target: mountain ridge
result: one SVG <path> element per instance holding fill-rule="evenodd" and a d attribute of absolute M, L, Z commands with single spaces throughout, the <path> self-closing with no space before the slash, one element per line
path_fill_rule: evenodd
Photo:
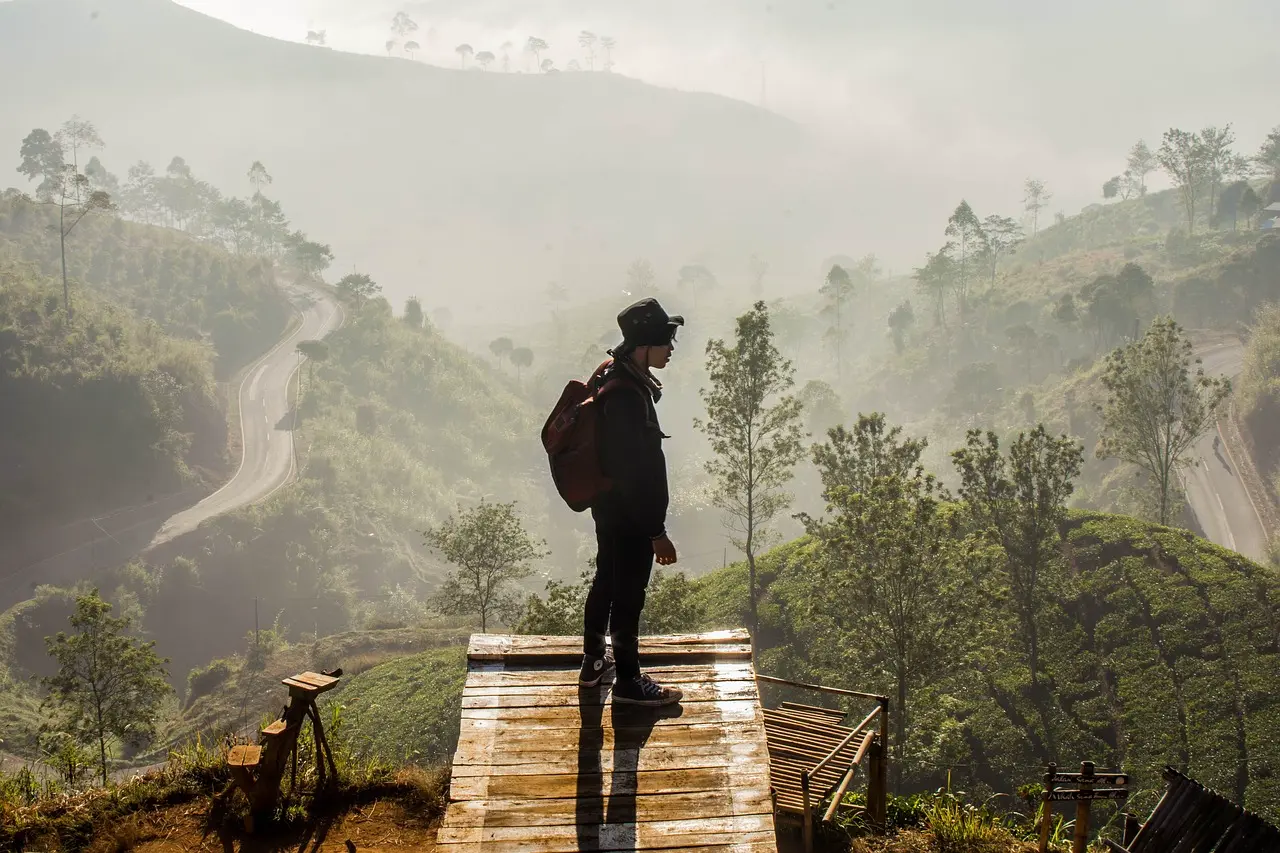
<path fill-rule="evenodd" d="M 452 282 L 466 279 L 469 293 L 487 297 L 521 284 L 507 310 L 519 312 L 548 280 L 558 280 L 578 295 L 611 279 L 621 287 L 625 268 L 637 256 L 649 257 L 661 271 L 694 261 L 744 269 L 753 252 L 770 258 L 776 270 L 812 266 L 811 257 L 848 232 L 848 166 L 834 167 L 823 142 L 791 120 L 724 96 L 659 88 L 618 75 L 601 73 L 521 74 L 451 70 L 406 60 L 332 51 L 253 34 L 166 1 L 16 0 L 0 7 L 0 71 L 19 94 L 0 122 L 0 138 L 13 148 L 34 126 L 55 127 L 74 113 L 96 122 L 109 147 L 98 155 L 118 175 L 141 156 L 161 171 L 174 152 L 225 192 L 245 188 L 247 164 L 261 159 L 276 178 L 267 191 L 283 200 L 306 232 L 332 234 L 340 268 L 358 265 L 379 279 L 393 300 L 415 294 L 467 311 Z"/>

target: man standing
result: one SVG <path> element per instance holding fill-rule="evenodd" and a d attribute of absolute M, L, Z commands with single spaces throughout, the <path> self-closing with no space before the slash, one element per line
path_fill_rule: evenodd
<path fill-rule="evenodd" d="M 666 464 L 655 404 L 661 397 L 662 385 L 650 371 L 666 367 L 674 349 L 676 331 L 684 322 L 680 315 L 668 315 L 654 298 L 645 298 L 624 309 L 616 318 L 624 340 L 609 353 L 614 360 L 597 379 L 597 389 L 615 377 L 624 380 L 602 397 L 598 439 L 602 472 L 612 480 L 612 489 L 592 506 L 598 546 L 596 572 L 584 608 L 584 660 L 580 677 L 582 687 L 595 687 L 616 667 L 613 702 L 660 707 L 681 700 L 681 690 L 661 685 L 640 671 L 638 652 L 639 623 L 654 559 L 662 566 L 675 564 L 678 556 L 664 526 L 669 500 Z M 611 633 L 614 661 L 608 658 L 605 632 Z"/>

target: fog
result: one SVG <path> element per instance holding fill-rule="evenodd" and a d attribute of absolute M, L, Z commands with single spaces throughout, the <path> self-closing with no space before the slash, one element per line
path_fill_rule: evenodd
<path fill-rule="evenodd" d="M 188 7 L 260 34 L 233 31 L 160 0 L 17 0 L 1 5 L 0 72 L 9 83 L 0 137 L 11 140 L 77 113 L 96 122 L 108 143 L 102 161 L 121 176 L 139 158 L 161 170 L 174 154 L 226 193 L 244 191 L 247 164 L 261 159 L 276 177 L 271 193 L 290 209 L 294 225 L 334 247 L 338 269 L 369 271 L 395 301 L 415 294 L 450 311 L 479 341 L 494 320 L 513 319 L 537 304 L 537 289 L 558 280 L 576 297 L 618 292 L 628 262 L 647 257 L 668 282 L 686 262 L 707 263 L 723 277 L 744 277 L 751 253 L 769 259 L 774 294 L 810 290 L 824 256 L 874 252 L 891 272 L 908 272 L 940 237 L 941 223 L 961 196 L 985 210 L 1020 216 L 1023 178 L 1037 176 L 1053 189 L 1052 211 L 1074 212 L 1097 197 L 1100 180 L 1120 170 L 1124 149 L 1140 136 L 1154 141 L 1171 122 L 1193 126 L 1231 121 L 1247 148 L 1263 136 L 1270 119 L 1242 108 L 1268 96 L 1277 23 L 1265 3 L 1104 4 L 920 3 L 908 7 L 845 3 L 391 3 L 190 1 Z M 588 61 L 576 38 L 583 28 L 616 39 L 612 75 L 537 75 L 524 45 L 530 34 L 544 39 L 557 69 Z M 497 53 L 511 41 L 511 75 L 459 71 L 458 43 Z M 398 45 L 387 59 L 390 18 L 401 9 L 418 21 L 420 49 L 410 61 Z M 266 40 L 301 42 L 309 29 L 325 30 L 328 49 Z M 1248 40 L 1205 37 L 1207 22 L 1224 32 L 1249 33 Z"/>

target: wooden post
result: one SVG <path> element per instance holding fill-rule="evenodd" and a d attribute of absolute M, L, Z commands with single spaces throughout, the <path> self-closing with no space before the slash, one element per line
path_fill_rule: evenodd
<path fill-rule="evenodd" d="M 1086 798 L 1077 801 L 1073 843 L 1073 853 L 1085 853 L 1088 845 L 1091 801 Z M 1095 765 L 1092 761 L 1082 761 L 1078 787 L 1081 792 L 1087 794 L 1092 790 Z"/>
<path fill-rule="evenodd" d="M 880 833 L 887 833 L 888 742 L 888 698 L 878 698 L 879 710 L 879 731 L 869 753 L 868 815 L 873 831 Z"/>
<path fill-rule="evenodd" d="M 1042 797 L 1042 809 L 1039 845 L 1038 849 L 1039 853 L 1048 853 L 1048 842 L 1051 828 L 1052 806 L 1050 795 L 1053 785 L 1053 779 L 1058 766 L 1054 763 L 1048 763 L 1044 778 L 1044 791 Z"/>
<path fill-rule="evenodd" d="M 801 779 L 803 814 L 803 840 L 805 853 L 813 853 L 813 818 L 810 800 L 810 780 L 808 770 L 801 770 Z"/>

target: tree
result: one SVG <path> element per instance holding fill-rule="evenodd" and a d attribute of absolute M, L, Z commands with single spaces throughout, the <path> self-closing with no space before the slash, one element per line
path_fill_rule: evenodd
<path fill-rule="evenodd" d="M 1109 200 L 1115 198 L 1120 193 L 1122 182 L 1121 176 L 1115 176 L 1105 181 L 1102 188 L 1103 198 Z"/>
<path fill-rule="evenodd" d="M 81 149 L 101 149 L 105 145 L 92 122 L 80 119 L 77 115 L 73 115 L 71 119 L 65 122 L 55 135 L 55 139 L 65 152 L 69 153 L 71 158 L 71 165 L 76 173 L 80 172 L 78 160 Z M 82 201 L 81 195 L 77 192 L 76 200 L 78 204 Z"/>
<path fill-rule="evenodd" d="M 390 56 L 395 47 L 397 43 L 394 39 L 390 39 L 386 41 L 384 46 L 388 56 Z"/>
<path fill-rule="evenodd" d="M 883 415 L 859 416 L 858 435 L 849 441 L 849 469 L 862 473 L 856 485 L 848 485 L 824 471 L 825 484 L 829 515 L 820 520 L 802 516 L 807 532 L 819 542 L 826 557 L 819 563 L 815 582 L 832 611 L 841 613 L 836 636 L 825 639 L 842 650 L 844 659 L 856 661 L 860 671 L 884 672 L 895 700 L 891 704 L 896 788 L 901 784 L 909 722 L 916 696 L 946 675 L 970 632 L 958 624 L 968 609 L 969 592 L 958 568 L 967 562 L 962 542 L 954 533 L 941 506 L 948 498 L 933 476 L 925 473 L 913 457 L 920 442 L 907 450 L 885 446 L 890 437 L 896 442 L 897 429 L 885 433 Z"/>
<path fill-rule="evenodd" d="M 502 64 L 502 69 L 505 73 L 510 71 L 510 51 L 514 48 L 514 44 L 510 41 L 505 41 L 501 46 L 503 63 Z"/>
<path fill-rule="evenodd" d="M 986 217 L 981 224 L 982 255 L 989 265 L 991 286 L 994 287 L 999 258 L 1012 252 L 1023 239 L 1022 227 L 1012 217 L 1002 217 L 993 214 Z"/>
<path fill-rule="evenodd" d="M 820 380 L 809 380 L 801 389 L 797 397 L 805 417 L 805 424 L 810 434 L 825 434 L 827 430 L 839 425 L 844 419 L 843 405 L 836 391 L 827 383 Z"/>
<path fill-rule="evenodd" d="M 365 302 L 373 298 L 381 292 L 381 287 L 373 281 L 369 274 L 359 273 L 351 273 L 340 279 L 336 286 L 340 293 L 345 297 L 353 301 L 357 310 L 361 308 Z"/>
<path fill-rule="evenodd" d="M 720 338 L 707 341 L 707 368 L 711 385 L 699 391 L 707 412 L 706 420 L 695 419 L 695 426 L 707 434 L 714 456 L 704 466 L 714 480 L 714 504 L 726 512 L 732 543 L 747 556 L 752 630 L 759 629 L 756 556 L 770 538 L 770 523 L 792 500 L 781 488 L 792 478 L 794 464 L 802 457 L 801 403 L 786 392 L 795 384 L 793 367 L 774 346 L 766 304 L 759 300 L 749 312 L 737 318 L 735 345 L 729 348 Z"/>
<path fill-rule="evenodd" d="M 530 563 L 546 557 L 545 542 L 535 540 L 528 534 L 515 510 L 515 503 L 488 503 L 482 499 L 477 507 L 451 515 L 441 527 L 424 531 L 425 540 L 455 567 L 433 598 L 438 611 L 446 615 L 479 615 L 482 632 L 486 632 L 489 620 L 495 615 L 512 609 L 519 604 L 508 591 L 509 585 L 532 574 Z"/>
<path fill-rule="evenodd" d="M 412 297 L 406 301 L 403 318 L 405 323 L 413 328 L 421 329 L 424 325 L 425 317 L 423 310 L 421 301 L 416 297 Z"/>
<path fill-rule="evenodd" d="M 1038 234 L 1038 220 L 1039 212 L 1047 206 L 1052 197 L 1044 182 L 1037 179 L 1029 178 L 1024 183 L 1024 209 L 1032 216 L 1033 235 Z"/>
<path fill-rule="evenodd" d="M 847 271 L 841 265 L 832 265 L 819 292 L 824 299 L 821 313 L 828 318 L 830 324 L 823 334 L 824 341 L 831 347 L 835 355 L 837 378 L 841 378 L 843 361 L 842 345 L 849 332 L 844 314 L 853 315 L 848 304 L 854 296 L 854 285 Z"/>
<path fill-rule="evenodd" d="M 594 70 L 595 50 L 595 46 L 598 40 L 596 35 L 588 31 L 584 30 L 579 33 L 578 41 L 581 47 L 586 51 L 586 55 L 588 62 L 589 70 Z"/>
<path fill-rule="evenodd" d="M 1239 204 L 1240 213 L 1246 217 L 1246 221 L 1252 226 L 1254 218 L 1263 208 L 1261 199 L 1251 186 L 1246 186 L 1242 192 Z"/>
<path fill-rule="evenodd" d="M 917 283 L 917 288 L 931 299 L 934 305 L 934 324 L 945 327 L 945 298 L 955 274 L 955 262 L 951 255 L 953 244 L 949 242 L 936 252 L 926 254 L 926 263 L 922 267 L 915 269 L 913 276 Z"/>
<path fill-rule="evenodd" d="M 969 363 L 957 370 L 953 378 L 953 386 L 946 399 L 946 407 L 956 416 L 982 416 L 991 414 L 1000 404 L 1004 391 L 998 369 L 993 362 Z"/>
<path fill-rule="evenodd" d="M 484 70 L 488 70 L 489 66 L 495 61 L 495 54 L 489 51 L 482 51 L 476 54 L 475 58 L 477 62 Z"/>
<path fill-rule="evenodd" d="M 71 635 L 61 632 L 45 639 L 48 650 L 58 665 L 57 675 L 41 679 L 52 700 L 65 712 L 67 729 L 82 740 L 96 741 L 101 782 L 106 786 L 108 778 L 107 740 L 118 739 L 137 746 L 147 743 L 153 735 L 161 701 L 169 691 L 164 667 L 169 661 L 156 655 L 153 642 L 143 642 L 129 634 L 133 621 L 128 617 L 111 617 L 112 606 L 94 592 L 76 597 L 76 612 L 70 617 Z"/>
<path fill-rule="evenodd" d="M 316 339 L 300 341 L 296 346 L 296 351 L 308 361 L 308 387 L 313 387 L 314 373 L 314 363 L 327 361 L 330 351 L 327 341 Z"/>
<path fill-rule="evenodd" d="M 944 234 L 958 244 L 959 251 L 957 284 L 958 288 L 958 304 L 961 315 L 967 312 L 967 297 L 969 281 L 969 255 L 982 237 L 982 226 L 969 204 L 963 199 L 949 218 Z"/>
<path fill-rule="evenodd" d="M 517 369 L 518 383 L 522 381 L 522 371 L 532 365 L 534 360 L 534 355 L 531 349 L 527 347 L 519 347 L 512 350 L 510 354 L 510 359 Z"/>
<path fill-rule="evenodd" d="M 120 194 L 120 186 L 118 178 L 105 168 L 105 167 L 95 155 L 87 163 L 84 173 L 89 182 L 90 189 L 104 191 L 114 198 Z"/>
<path fill-rule="evenodd" d="M 1232 125 L 1228 124 L 1221 128 L 1206 127 L 1199 134 L 1209 215 L 1211 219 L 1215 218 L 1218 208 L 1218 196 L 1220 188 L 1225 179 L 1244 169 L 1243 160 L 1233 153 L 1231 147 L 1234 142 L 1234 135 L 1231 129 Z"/>
<path fill-rule="evenodd" d="M 36 191 L 36 197 L 46 201 L 55 195 L 61 182 L 65 165 L 63 147 L 47 130 L 36 128 L 23 139 L 20 151 L 21 163 L 16 170 L 27 177 L 28 182 L 40 178 Z"/>
<path fill-rule="evenodd" d="M 1192 345 L 1172 317 L 1158 317 L 1141 339 L 1111 352 L 1106 359 L 1102 381 L 1108 395 L 1105 404 L 1097 407 L 1102 417 L 1102 434 L 1097 453 L 1099 458 L 1115 458 L 1139 466 L 1151 476 L 1158 500 L 1158 523 L 1167 524 L 1172 513 L 1171 498 L 1175 488 L 1175 469 L 1188 463 L 1186 454 L 1193 444 L 1215 424 L 1218 413 L 1231 390 L 1229 379 L 1207 377 L 1201 367 L 1191 368 L 1201 362 L 1192 355 Z"/>
<path fill-rule="evenodd" d="M 691 293 L 695 309 L 696 310 L 700 294 L 717 286 L 718 282 L 714 274 L 705 266 L 701 264 L 689 264 L 680 268 L 677 274 L 677 287 L 683 290 L 687 290 Z"/>
<path fill-rule="evenodd" d="M 409 35 L 415 32 L 419 29 L 418 25 L 405 11 L 399 11 L 393 17 L 391 24 L 391 30 L 402 40 L 406 39 Z"/>
<path fill-rule="evenodd" d="M 534 54 L 536 64 L 541 68 L 541 53 L 549 48 L 548 44 L 544 39 L 531 36 L 527 40 L 525 50 Z"/>
<path fill-rule="evenodd" d="M 509 358 L 514 348 L 512 340 L 508 337 L 499 337 L 490 342 L 489 347 L 490 352 L 498 359 L 500 365 L 503 360 Z"/>
<path fill-rule="evenodd" d="M 1069 325 L 1078 321 L 1078 315 L 1074 299 L 1071 293 L 1063 293 L 1055 304 L 1051 316 L 1057 321 L 1065 325 Z"/>
<path fill-rule="evenodd" d="M 1280 181 L 1280 125 L 1271 130 L 1262 144 L 1258 152 L 1253 158 L 1255 167 L 1263 174 L 1270 175 L 1273 181 Z"/>
<path fill-rule="evenodd" d="M 474 53 L 473 48 L 468 44 L 464 43 L 459 45 L 455 48 L 455 52 L 460 56 L 461 66 L 465 70 L 467 57 Z"/>
<path fill-rule="evenodd" d="M 633 261 L 628 268 L 626 280 L 628 295 L 642 296 L 649 293 L 653 287 L 656 277 L 652 264 L 646 259 L 640 258 Z"/>
<path fill-rule="evenodd" d="M 1147 190 L 1145 182 L 1146 175 L 1158 168 L 1158 162 L 1154 154 L 1143 140 L 1139 140 L 1129 151 L 1125 174 L 1134 182 L 1137 194 L 1145 195 Z"/>
<path fill-rule="evenodd" d="M 550 73 L 554 68 L 554 60 L 548 58 L 542 60 L 539 67 L 543 73 Z"/>
<path fill-rule="evenodd" d="M 912 478 L 920 467 L 921 457 L 928 444 L 926 439 L 903 438 L 901 426 L 889 426 L 883 413 L 874 412 L 868 415 L 860 413 L 852 430 L 837 426 L 826 431 L 828 442 L 813 445 L 811 453 L 823 485 L 823 498 L 829 504 L 839 501 L 841 491 L 855 494 L 868 494 L 876 480 L 887 477 L 906 479 Z"/>
<path fill-rule="evenodd" d="M 58 227 L 64 302 L 64 310 L 69 318 L 73 316 L 69 295 L 69 281 L 66 262 L 66 239 L 89 212 L 114 210 L 115 206 L 107 192 L 99 190 L 90 190 L 90 180 L 65 159 L 64 139 L 71 138 L 61 132 L 56 136 L 51 136 L 45 131 L 37 129 L 26 137 L 19 152 L 22 159 L 17 171 L 27 176 L 29 181 L 41 177 L 37 190 L 37 198 L 42 204 L 58 206 L 59 215 Z M 85 122 L 90 131 L 77 131 L 82 134 L 92 131 L 92 126 Z"/>
<path fill-rule="evenodd" d="M 1198 134 L 1172 128 L 1165 132 L 1157 157 L 1160 166 L 1167 172 L 1177 188 L 1187 221 L 1188 234 L 1194 234 L 1195 218 L 1197 203 L 1206 181 L 1205 149 Z"/>
<path fill-rule="evenodd" d="M 1073 480 L 1079 475 L 1083 457 L 1082 446 L 1065 435 L 1053 439 L 1040 423 L 1030 434 L 1020 433 L 1011 446 L 1007 458 L 1001 454 L 997 436 L 993 432 L 968 431 L 966 446 L 951 454 L 961 478 L 960 496 L 972 528 L 1000 546 L 1010 589 L 1023 636 L 1032 684 L 1037 686 L 1040 669 L 1040 626 L 1042 609 L 1053 597 L 1045 579 L 1061 564 L 1059 525 L 1066 515 L 1066 504 L 1073 491 Z"/>
<path fill-rule="evenodd" d="M 297 232 L 297 239 L 293 248 L 294 259 L 300 270 L 309 277 L 318 278 L 330 265 L 335 258 L 329 245 L 307 240 L 301 232 Z"/>
<path fill-rule="evenodd" d="M 612 51 L 616 46 L 616 40 L 608 36 L 602 36 L 599 41 L 600 45 L 605 50 L 605 55 L 604 70 L 607 72 L 612 70 L 614 63 L 612 60 Z"/>
<path fill-rule="evenodd" d="M 250 183 L 254 189 L 255 195 L 260 195 L 263 187 L 269 185 L 273 182 L 273 178 L 267 171 L 261 161 L 254 161 L 247 174 Z"/>
<path fill-rule="evenodd" d="M 404 43 L 404 50 L 411 60 L 416 52 L 420 49 L 419 43 L 413 40 L 410 40 Z"/>
<path fill-rule="evenodd" d="M 305 39 L 305 43 L 323 46 L 326 44 L 326 30 L 316 31 L 308 30 Z"/>
<path fill-rule="evenodd" d="M 906 337 L 915 321 L 914 310 L 909 300 L 904 300 L 888 315 L 888 325 L 896 351 L 899 355 L 905 350 Z"/>

